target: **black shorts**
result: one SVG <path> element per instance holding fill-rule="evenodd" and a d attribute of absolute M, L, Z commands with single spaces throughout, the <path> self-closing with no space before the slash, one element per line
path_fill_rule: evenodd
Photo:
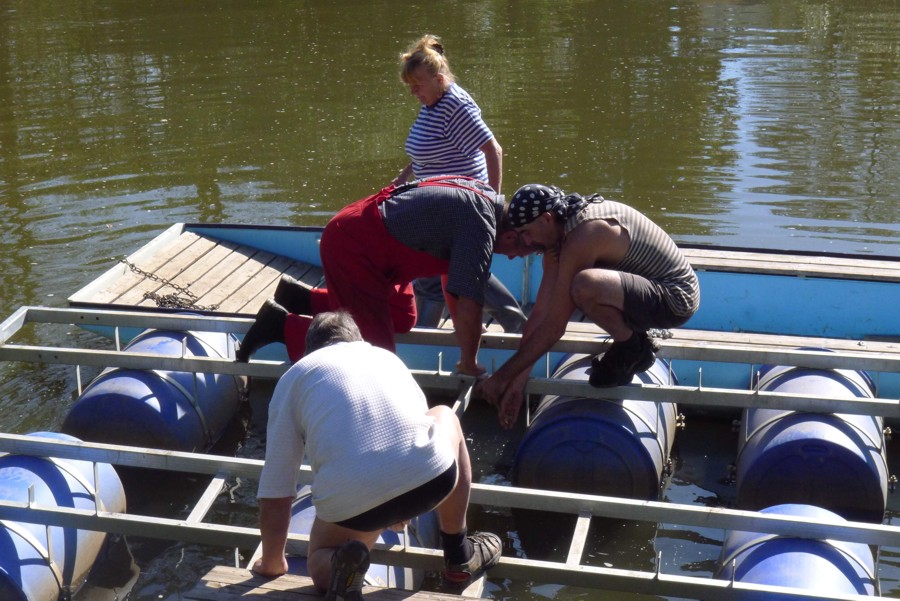
<path fill-rule="evenodd" d="M 430 511 L 452 492 L 456 484 L 457 476 L 457 466 L 455 461 L 450 468 L 440 475 L 428 482 L 412 490 L 402 494 L 378 506 L 363 513 L 336 523 L 341 526 L 363 532 L 370 532 L 379 531 L 401 522 L 406 521 Z"/>
<path fill-rule="evenodd" d="M 634 274 L 620 271 L 620 278 L 624 293 L 624 320 L 631 329 L 638 331 L 646 331 L 653 328 L 670 328 L 682 326 L 691 317 L 677 315 L 671 310 L 665 300 L 662 286 L 656 282 Z"/>

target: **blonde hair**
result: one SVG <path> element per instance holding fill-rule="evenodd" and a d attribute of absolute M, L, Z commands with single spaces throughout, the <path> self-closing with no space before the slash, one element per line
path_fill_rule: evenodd
<path fill-rule="evenodd" d="M 422 66 L 430 75 L 435 76 L 442 74 L 448 83 L 453 83 L 455 78 L 450 69 L 449 64 L 444 53 L 444 49 L 438 37 L 431 34 L 426 34 L 416 42 L 410 46 L 408 50 L 400 55 L 401 71 L 401 80 L 408 85 L 414 83 L 414 72 Z"/>

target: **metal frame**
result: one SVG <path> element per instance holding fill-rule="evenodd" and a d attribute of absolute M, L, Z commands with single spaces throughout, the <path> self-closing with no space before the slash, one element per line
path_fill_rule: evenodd
<path fill-rule="evenodd" d="M 616 569 L 582 565 L 582 555 L 592 516 L 860 542 L 883 547 L 900 547 L 900 527 L 852 522 L 834 522 L 729 509 L 489 485 L 475 483 L 470 502 L 482 505 L 560 512 L 578 516 L 565 563 L 504 557 L 491 576 L 539 581 L 592 588 L 714 600 L 744 600 L 765 591 L 777 592 L 787 599 L 872 599 L 856 595 L 825 596 L 794 589 L 745 584 L 708 578 Z M 109 512 L 98 506 L 92 511 L 38 506 L 33 503 L 0 502 L 0 519 L 230 547 L 255 547 L 259 541 L 259 530 L 203 522 L 228 475 L 258 479 L 263 461 L 103 444 L 60 441 L 12 434 L 0 434 L 0 452 L 67 458 L 118 465 L 211 475 L 212 480 L 185 521 Z M 251 319 L 191 316 L 114 311 L 23 307 L 0 325 L 0 360 L 198 372 L 211 372 L 277 379 L 289 364 L 259 360 L 244 364 L 216 359 L 12 344 L 10 340 L 27 322 L 139 328 L 164 328 L 243 333 Z M 620 398 L 710 406 L 787 408 L 803 411 L 852 413 L 900 417 L 900 402 L 896 399 L 841 399 L 695 386 L 632 386 L 597 390 L 586 383 L 532 377 L 527 388 L 530 394 L 557 394 L 606 399 Z M 900 354 L 884 353 L 768 350 L 740 344 L 708 345 L 675 344 L 662 348 L 662 356 L 755 364 L 773 362 L 814 367 L 849 367 L 900 372 Z M 462 413 L 470 402 L 475 379 L 439 370 L 413 372 L 423 388 L 456 393 L 455 411 Z M 373 551 L 373 560 L 412 568 L 441 569 L 441 551 L 379 544 Z M 452 332 L 416 331 L 401 338 L 401 343 L 453 345 Z M 596 352 L 598 340 L 568 335 L 553 350 L 559 352 Z M 488 335 L 485 342 L 495 348 L 515 348 L 518 336 Z M 288 549 L 303 554 L 309 538 L 291 534 Z M 308 466 L 302 468 L 300 481 L 307 484 L 311 477 Z"/>

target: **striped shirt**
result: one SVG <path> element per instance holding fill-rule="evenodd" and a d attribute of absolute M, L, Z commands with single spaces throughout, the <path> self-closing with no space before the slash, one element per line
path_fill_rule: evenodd
<path fill-rule="evenodd" d="M 607 265 L 599 264 L 595 266 L 638 275 L 658 283 L 662 288 L 665 302 L 677 316 L 691 316 L 699 306 L 700 297 L 699 282 L 689 262 L 668 234 L 646 216 L 629 206 L 615 201 L 599 200 L 588 204 L 584 209 L 567 220 L 564 231 L 566 235 L 581 223 L 597 219 L 607 219 L 615 221 L 629 233 L 630 245 L 625 256 L 618 265 Z"/>
<path fill-rule="evenodd" d="M 479 149 L 495 136 L 481 118 L 480 108 L 465 90 L 454 83 L 432 107 L 422 106 L 406 140 L 405 150 L 412 162 L 414 178 L 419 179 L 441 175 L 464 175 L 488 182 L 488 175 L 484 154 Z"/>
<path fill-rule="evenodd" d="M 399 242 L 411 248 L 450 262 L 446 290 L 453 295 L 465 297 L 483 305 L 486 282 L 489 276 L 497 227 L 505 202 L 488 186 L 472 180 L 450 179 L 464 188 L 440 186 L 401 187 L 401 191 L 382 203 L 381 209 L 386 229 Z"/>

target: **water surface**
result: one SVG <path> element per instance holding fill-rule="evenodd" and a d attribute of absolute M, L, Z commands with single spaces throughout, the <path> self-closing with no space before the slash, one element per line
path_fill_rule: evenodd
<path fill-rule="evenodd" d="M 899 256 L 900 224 L 900 8 L 895 1 L 678 1 L 592 2 L 583 0 L 459 1 L 436 3 L 282 1 L 94 1 L 6 0 L 0 6 L 0 311 L 4 317 L 23 305 L 64 306 L 67 296 L 175 221 L 321 225 L 343 205 L 382 187 L 404 166 L 403 141 L 419 107 L 397 78 L 397 57 L 406 45 L 425 32 L 441 35 L 460 84 L 473 94 L 504 150 L 504 193 L 535 180 L 627 202 L 643 210 L 682 242 Z M 71 367 L 0 365 L 0 430 L 18 433 L 58 428 L 76 387 Z M 143 573 L 129 599 L 175 599 L 212 565 L 229 561 L 232 551 L 146 544 L 137 550 Z M 709 575 L 722 534 L 662 526 L 655 544 L 664 551 L 665 570 Z M 727 505 L 730 493 L 717 470 L 686 461 L 668 489 L 671 500 Z M 601 595 L 536 583 L 492 582 L 491 597 L 508 599 L 600 599 Z M 624 548 L 598 541 L 594 560 L 617 566 L 633 555 L 636 569 L 648 569 L 656 552 L 639 531 Z M 83 331 L 34 327 L 20 340 L 28 343 L 104 345 Z M 503 481 L 510 441 L 489 439 L 504 450 L 477 445 L 483 481 Z M 250 483 L 216 509 L 229 520 L 252 524 L 255 517 Z M 888 593 L 900 597 L 896 559 L 882 558 L 882 580 Z M 517 541 L 515 525 L 489 510 L 489 521 Z M 238 451 L 259 454 L 259 441 L 250 437 Z M 188 568 L 188 577 L 175 577 L 175 567 Z"/>

